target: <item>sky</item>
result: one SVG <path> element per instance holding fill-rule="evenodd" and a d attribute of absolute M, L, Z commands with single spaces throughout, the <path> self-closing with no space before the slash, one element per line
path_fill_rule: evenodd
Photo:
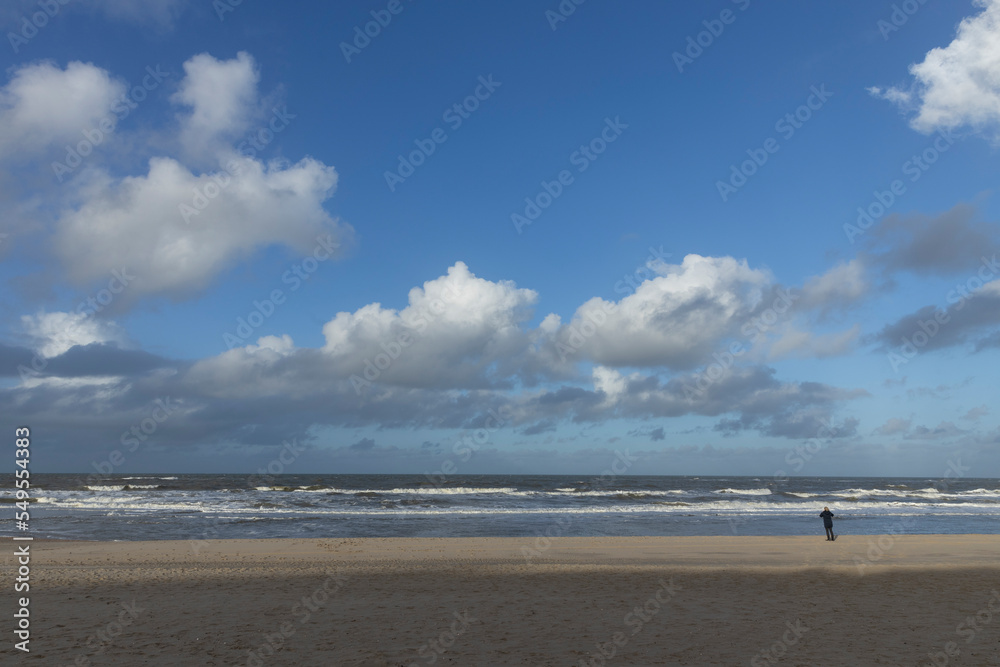
<path fill-rule="evenodd" d="M 503 473 L 598 474 L 625 454 L 632 474 L 743 475 L 1000 476 L 1000 415 L 996 373 L 1000 359 L 1000 204 L 1000 0 L 804 3 L 722 0 L 694 3 L 582 1 L 476 3 L 410 0 L 267 3 L 226 0 L 11 0 L 0 11 L 0 281 L 0 430 L 31 427 L 37 472 Z"/>

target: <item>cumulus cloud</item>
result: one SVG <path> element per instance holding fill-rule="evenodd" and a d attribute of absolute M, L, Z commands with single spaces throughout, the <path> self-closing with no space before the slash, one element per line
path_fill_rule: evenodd
<path fill-rule="evenodd" d="M 107 276 L 111 269 L 126 269 L 137 277 L 122 294 L 119 304 L 130 304 L 145 296 L 164 295 L 181 299 L 206 288 L 214 277 L 262 247 L 281 244 L 305 255 L 318 248 L 325 257 L 352 233 L 351 227 L 336 222 L 323 207 L 323 202 L 332 195 L 338 179 L 334 169 L 308 157 L 293 165 L 267 164 L 245 157 L 234 160 L 239 176 L 197 175 L 172 158 L 153 158 L 147 174 L 117 179 L 102 172 L 79 189 L 83 202 L 77 209 L 66 211 L 59 220 L 54 246 L 72 280 L 82 287 Z M 208 184 L 215 186 L 216 197 L 195 213 L 182 214 L 181 204 L 190 205 L 194 191 L 204 191 Z"/>
<path fill-rule="evenodd" d="M 295 163 L 279 160 L 267 162 L 235 151 L 229 143 L 258 114 L 257 69 L 252 57 L 242 51 L 235 59 L 221 61 L 203 53 L 185 62 L 185 75 L 172 102 L 185 108 L 175 129 L 183 146 L 221 166 L 205 173 L 172 156 L 151 157 L 146 173 L 119 175 L 108 171 L 99 157 L 90 158 L 46 203 L 20 201 L 19 205 L 38 219 L 17 227 L 52 235 L 48 244 L 72 283 L 83 290 L 108 280 L 115 270 L 137 275 L 114 303 L 115 310 L 130 307 L 146 297 L 188 298 L 208 288 L 216 276 L 265 247 L 284 246 L 297 253 L 326 258 L 342 254 L 353 238 L 353 229 L 333 218 L 323 206 L 336 190 L 338 177 L 334 168 L 307 156 Z M 106 116 L 125 90 L 108 72 L 89 64 L 71 63 L 63 70 L 47 63 L 18 68 L 0 94 L 0 155 L 37 153 L 50 146 L 74 139 Z M 153 151 L 153 144 L 135 147 L 137 151 Z"/>
<path fill-rule="evenodd" d="M 463 262 L 457 262 L 442 276 L 410 290 L 407 306 L 399 311 L 384 308 L 378 303 L 370 304 L 352 313 L 340 312 L 322 328 L 326 342 L 323 351 L 344 374 L 407 386 L 485 386 L 488 376 L 501 377 L 510 373 L 509 365 L 525 352 L 528 338 L 520 325 L 530 317 L 530 309 L 537 299 L 537 292 L 519 288 L 511 281 L 492 282 L 475 276 Z"/>
<path fill-rule="evenodd" d="M 922 352 L 970 344 L 975 345 L 977 351 L 989 346 L 982 343 L 996 333 L 995 327 L 1000 324 L 1000 280 L 984 283 L 975 275 L 949 292 L 947 298 L 950 305 L 943 310 L 937 306 L 926 306 L 887 325 L 868 340 L 880 344 L 880 349 L 894 351 L 898 354 L 911 354 L 904 349 L 907 344 L 912 345 L 914 340 L 926 340 L 918 350 Z M 970 284 L 973 279 L 978 282 Z"/>
<path fill-rule="evenodd" d="M 964 19 L 958 26 L 955 38 L 948 46 L 935 48 L 928 52 L 922 62 L 911 65 L 909 71 L 914 79 L 908 87 L 870 88 L 871 93 L 896 104 L 905 110 L 915 112 L 910 125 L 916 130 L 924 133 L 967 126 L 986 135 L 994 141 L 1000 141 L 1000 0 L 974 0 L 976 5 L 984 9 L 981 13 Z"/>
<path fill-rule="evenodd" d="M 257 113 L 257 85 L 259 81 L 259 72 L 254 60 L 247 52 L 239 52 L 235 59 L 219 60 L 206 53 L 195 56 L 184 63 L 185 78 L 171 100 L 190 109 L 180 116 L 181 126 L 180 139 L 184 147 L 190 154 L 198 156 L 213 155 L 218 152 L 221 142 L 230 141 L 249 128 L 252 119 Z"/>
<path fill-rule="evenodd" d="M 715 351 L 720 340 L 737 333 L 741 325 L 747 321 L 756 304 L 754 298 L 771 281 L 767 271 L 751 269 L 746 262 L 729 257 L 706 257 L 690 254 L 678 265 L 659 263 L 654 268 L 660 275 L 641 283 L 636 290 L 616 303 L 597 298 L 590 299 L 578 309 L 569 323 L 558 331 L 555 342 L 559 349 L 576 351 L 596 363 L 612 367 L 643 366 L 661 366 L 677 370 L 693 368 Z"/>
<path fill-rule="evenodd" d="M 31 340 L 33 348 L 44 357 L 55 357 L 64 353 L 74 346 L 111 343 L 124 346 L 128 344 L 128 339 L 124 331 L 117 324 L 80 313 L 53 312 L 21 316 L 21 323 L 24 334 Z"/>
<path fill-rule="evenodd" d="M 375 302 L 353 311 L 338 313 L 323 326 L 324 346 L 299 349 L 290 336 L 268 336 L 209 358 L 182 363 L 141 354 L 121 355 L 122 336 L 95 318 L 65 314 L 25 319 L 25 332 L 51 359 L 46 377 L 0 393 L 0 409 L 16 400 L 25 417 L 53 418 L 49 405 L 63 405 L 65 421 L 100 413 L 108 429 L 119 428 L 152 401 L 168 396 L 184 406 L 184 418 L 172 419 L 162 432 L 180 446 L 213 442 L 262 444 L 294 437 L 307 439 L 316 428 L 480 428 L 495 414 L 525 436 L 541 436 L 567 422 L 593 424 L 622 419 L 646 420 L 690 415 L 722 418 L 728 432 L 751 429 L 773 437 L 811 437 L 842 405 L 867 393 L 818 383 L 778 381 L 773 368 L 738 364 L 706 385 L 698 374 L 672 374 L 657 362 L 640 372 L 597 363 L 583 351 L 572 363 L 590 369 L 590 375 L 559 376 L 560 368 L 549 368 L 545 381 L 529 388 L 523 381 L 527 369 L 544 369 L 550 361 L 546 350 L 566 327 L 550 315 L 534 330 L 527 324 L 539 295 L 509 281 L 480 278 L 458 261 L 443 275 L 410 290 L 406 307 L 396 311 Z M 646 283 L 616 305 L 631 317 L 616 322 L 656 328 L 649 340 L 659 340 L 661 321 L 642 310 L 645 304 L 676 316 L 682 328 L 713 321 L 715 336 L 733 330 L 734 313 L 753 314 L 761 308 L 765 275 L 730 259 L 687 258 L 687 266 L 667 267 L 652 281 L 667 280 L 648 293 Z M 86 385 L 72 381 L 94 377 L 95 362 L 102 359 L 121 376 Z M 23 363 L 25 350 L 3 347 L 0 358 L 5 364 Z M 666 439 L 666 428 L 644 430 L 652 442 Z M 846 438 L 854 427 L 846 421 L 832 432 Z"/>
<path fill-rule="evenodd" d="M 51 146 L 83 139 L 81 132 L 92 129 L 103 119 L 112 115 L 110 110 L 125 94 L 125 84 L 115 79 L 106 71 L 92 64 L 72 61 L 63 70 L 49 62 L 26 65 L 12 70 L 9 81 L 0 91 L 0 159 L 11 160 L 36 156 Z"/>
<path fill-rule="evenodd" d="M 1000 225 L 980 221 L 976 207 L 966 204 L 960 204 L 939 215 L 890 215 L 869 233 L 866 248 L 866 262 L 880 267 L 891 273 L 904 271 L 923 276 L 932 275 L 945 276 L 972 270 L 983 256 L 988 256 L 1000 251 Z"/>
<path fill-rule="evenodd" d="M 838 264 L 822 275 L 810 277 L 801 288 L 799 308 L 808 309 L 818 309 L 822 314 L 836 308 L 844 308 L 855 304 L 866 296 L 869 290 L 864 263 L 859 258 Z"/>

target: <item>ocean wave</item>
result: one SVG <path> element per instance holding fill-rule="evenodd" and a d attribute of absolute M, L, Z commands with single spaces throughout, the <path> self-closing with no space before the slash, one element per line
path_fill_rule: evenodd
<path fill-rule="evenodd" d="M 159 485 L 132 485 L 127 484 L 123 485 L 95 485 L 83 487 L 90 491 L 100 492 L 115 491 L 144 490 L 158 489 L 163 488 Z"/>
<path fill-rule="evenodd" d="M 653 491 L 647 490 L 611 489 L 596 490 L 590 489 L 557 489 L 554 491 L 548 491 L 538 492 L 538 495 L 555 496 L 590 497 L 613 497 L 634 495 L 636 497 L 660 497 L 678 495 L 690 495 L 690 491 L 678 490 L 657 490 Z"/>
<path fill-rule="evenodd" d="M 741 489 L 725 488 L 723 489 L 716 490 L 712 493 L 719 494 L 747 495 L 760 496 L 772 495 L 772 491 L 768 488 L 748 489 Z"/>
<path fill-rule="evenodd" d="M 817 503 L 806 499 L 801 502 L 774 502 L 762 497 L 717 496 L 715 500 L 696 501 L 612 499 L 608 501 L 556 507 L 548 506 L 515 506 L 455 505 L 443 497 L 422 499 L 415 497 L 380 498 L 375 502 L 332 501 L 323 496 L 292 496 L 283 494 L 271 499 L 248 497 L 244 500 L 220 502 L 219 498 L 199 495 L 164 498 L 133 494 L 90 496 L 77 492 L 75 497 L 56 498 L 41 496 L 38 501 L 47 511 L 62 510 L 113 511 L 123 515 L 198 515 L 243 516 L 247 515 L 348 516 L 360 514 L 391 515 L 429 514 L 445 517 L 452 515 L 516 515 L 636 513 L 660 512 L 666 514 L 681 512 L 703 515 L 738 514 L 811 518 L 818 514 Z M 952 514 L 957 515 L 993 514 L 997 511 L 996 499 L 989 498 L 977 502 L 949 503 L 861 500 L 849 503 L 830 503 L 840 519 L 859 515 L 913 513 L 924 515 Z"/>
<path fill-rule="evenodd" d="M 331 495 L 343 495 L 366 496 L 372 497 L 390 495 L 481 495 L 498 494 L 520 496 L 527 496 L 538 495 L 536 491 L 523 491 L 510 487 L 437 487 L 431 486 L 411 488 L 371 489 L 349 489 L 333 487 L 314 486 L 309 487 L 271 486 L 254 487 L 256 491 L 309 492 L 321 492 Z"/>
<path fill-rule="evenodd" d="M 1000 490 L 991 490 L 983 488 L 966 491 L 954 492 L 942 491 L 932 487 L 901 490 L 897 489 L 887 489 L 875 488 L 871 489 L 855 488 L 843 489 L 830 492 L 824 495 L 832 497 L 851 499 L 880 497 L 889 498 L 915 498 L 929 500 L 955 499 L 967 497 L 1000 497 Z"/>

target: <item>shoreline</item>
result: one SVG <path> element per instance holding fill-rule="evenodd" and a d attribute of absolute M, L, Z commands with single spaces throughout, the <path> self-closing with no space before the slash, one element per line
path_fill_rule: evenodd
<path fill-rule="evenodd" d="M 654 565 L 716 567 L 793 566 L 830 566 L 852 564 L 855 556 L 895 565 L 1000 566 L 1000 534 L 924 534 L 840 535 L 829 545 L 822 534 L 814 536 L 687 536 L 618 537 L 614 536 L 456 537 L 373 537 L 209 539 L 130 541 L 36 539 L 32 541 L 34 554 L 46 554 L 51 560 L 45 565 L 84 565 L 86 560 L 120 554 L 128 558 L 142 556 L 157 562 L 210 562 L 210 556 L 229 558 L 238 556 L 266 561 L 268 557 L 297 558 L 302 560 L 333 559 L 346 563 L 373 560 L 409 561 L 459 559 L 478 561 L 624 562 L 628 561 Z M 1 566 L 14 565 L 10 552 L 4 553 Z M 880 558 L 875 558 L 869 553 L 873 545 Z"/>

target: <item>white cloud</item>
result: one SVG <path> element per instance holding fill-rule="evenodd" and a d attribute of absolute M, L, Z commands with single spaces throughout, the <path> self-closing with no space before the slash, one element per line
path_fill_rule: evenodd
<path fill-rule="evenodd" d="M 151 23 L 166 27 L 170 25 L 188 3 L 188 0 L 95 0 L 94 6 L 102 10 L 110 17 L 135 23 Z"/>
<path fill-rule="evenodd" d="M 95 343 L 111 343 L 125 345 L 128 341 L 124 331 L 114 322 L 100 320 L 82 313 L 52 312 L 21 316 L 22 329 L 32 340 L 34 349 L 44 357 L 49 358 L 62 354 L 77 345 L 87 345 Z"/>
<path fill-rule="evenodd" d="M 70 2 L 59 0 L 59 11 L 52 20 L 59 20 L 67 14 L 77 11 L 88 11 L 96 13 L 102 13 L 109 18 L 140 25 L 152 25 L 159 28 L 169 28 L 188 4 L 190 0 L 90 0 L 86 2 Z M 6 26 L 10 29 L 20 29 L 24 17 L 29 17 L 40 9 L 38 0 L 5 0 L 0 5 L 0 26 Z M 75 17 L 66 19 L 72 21 Z"/>
<path fill-rule="evenodd" d="M 911 65 L 909 69 L 915 80 L 909 88 L 870 88 L 869 92 L 899 105 L 904 109 L 917 111 L 910 125 L 919 132 L 930 133 L 938 130 L 968 126 L 985 134 L 995 141 L 1000 141 L 1000 0 L 976 0 L 975 4 L 984 8 L 983 12 L 975 16 L 965 18 L 959 25 L 955 39 L 946 47 L 933 49 L 927 53 L 923 62 Z"/>
<path fill-rule="evenodd" d="M 888 436 L 908 432 L 912 424 L 912 420 L 899 418 L 890 418 L 881 426 L 874 430 L 876 434 Z"/>
<path fill-rule="evenodd" d="M 737 332 L 752 310 L 754 297 L 771 279 L 766 271 L 750 269 L 746 262 L 727 257 L 705 257 L 689 254 L 680 265 L 660 264 L 655 267 L 661 275 L 641 283 L 634 293 L 625 297 L 615 304 L 596 297 L 583 304 L 576 312 L 571 321 L 558 335 L 564 345 L 569 345 L 594 362 L 609 366 L 665 366 L 677 369 L 689 369 L 709 356 L 721 339 Z M 592 328 L 594 333 L 574 337 L 574 330 L 584 334 Z M 606 316 L 606 322 L 594 328 L 587 323 L 602 322 Z"/>
<path fill-rule="evenodd" d="M 776 360 L 790 357 L 807 358 L 825 358 L 842 355 L 853 349 L 861 330 L 859 323 L 844 331 L 821 335 L 788 327 L 773 344 L 769 351 L 769 360 Z"/>
<path fill-rule="evenodd" d="M 618 401 L 626 391 L 628 384 L 625 378 L 618 371 L 601 366 L 595 366 L 592 372 L 594 387 L 595 391 L 603 392 L 605 394 L 607 403 L 614 403 Z"/>
<path fill-rule="evenodd" d="M 525 351 L 528 340 L 520 326 L 530 315 L 529 309 L 536 302 L 537 294 L 532 290 L 520 289 L 511 281 L 492 282 L 475 276 L 463 262 L 456 262 L 445 275 L 410 290 L 407 306 L 399 311 L 384 308 L 378 303 L 370 304 L 352 313 L 340 312 L 322 328 L 326 343 L 324 350 L 345 373 L 365 374 L 366 362 L 374 364 L 376 356 L 397 356 L 387 369 L 380 369 L 379 379 L 412 386 L 480 384 L 491 364 L 509 362 Z"/>
<path fill-rule="evenodd" d="M 277 160 L 268 163 L 236 153 L 228 142 L 244 130 L 258 112 L 257 72 L 253 57 L 242 51 L 235 59 L 223 61 L 206 54 L 196 55 L 184 64 L 186 75 L 172 101 L 190 108 L 178 118 L 180 143 L 198 163 L 208 159 L 225 167 L 213 173 L 201 173 L 174 157 L 152 157 L 146 174 L 119 176 L 108 173 L 95 158 L 83 166 L 59 194 L 68 197 L 55 222 L 51 245 L 71 280 L 83 288 L 108 277 L 113 269 L 124 269 L 137 277 L 116 303 L 116 308 L 129 307 L 145 296 L 189 297 L 208 287 L 216 276 L 265 246 L 284 245 L 299 253 L 328 253 L 317 240 L 331 236 L 333 245 L 345 246 L 354 233 L 348 225 L 339 224 L 322 206 L 336 189 L 338 177 L 334 168 L 307 156 L 294 164 Z M 79 123 L 102 115 L 121 88 L 101 69 L 76 63 L 64 73 L 48 65 L 19 78 L 8 96 L 18 101 L 9 111 L 16 122 L 23 117 L 61 139 L 79 131 Z M 0 145 L 5 135 L 32 136 L 26 119 L 0 130 Z M 64 98 L 82 101 L 71 114 Z M 74 95 L 72 86 L 87 90 Z"/>
<path fill-rule="evenodd" d="M 14 70 L 8 84 L 0 89 L 0 158 L 7 159 L 34 155 L 52 145 L 83 140 L 82 132 L 94 129 L 102 118 L 111 116 L 111 107 L 125 95 L 125 84 L 113 79 L 108 72 L 92 64 L 73 61 L 64 70 L 49 62 L 26 65 Z"/>
<path fill-rule="evenodd" d="M 865 267 L 859 259 L 854 259 L 846 263 L 840 263 L 822 275 L 808 278 L 801 291 L 801 300 L 799 306 L 806 309 L 817 308 L 825 311 L 833 307 L 852 305 L 867 294 L 869 286 L 865 276 Z"/>
<path fill-rule="evenodd" d="M 172 158 L 155 158 L 150 161 L 148 174 L 117 179 L 103 173 L 93 176 L 79 191 L 83 203 L 76 209 L 66 212 L 59 221 L 55 246 L 71 277 L 82 285 L 106 277 L 112 269 L 125 268 L 138 277 L 122 294 L 123 303 L 132 303 L 139 297 L 158 294 L 179 298 L 204 289 L 216 275 L 265 245 L 283 244 L 303 254 L 313 251 L 318 236 L 329 232 L 337 240 L 352 233 L 349 226 L 338 225 L 321 205 L 335 190 L 337 176 L 334 169 L 308 157 L 291 166 L 275 163 L 266 165 L 249 158 L 237 158 L 238 176 L 196 175 Z M 209 191 L 219 193 L 187 222 L 179 205 L 191 206 L 195 191 L 204 192 L 211 183 Z M 217 187 L 223 176 L 229 177 L 229 187 Z"/>
<path fill-rule="evenodd" d="M 259 338 L 256 345 L 250 345 L 246 346 L 246 351 L 253 353 L 262 352 L 279 356 L 287 356 L 293 352 L 295 348 L 293 339 L 287 334 L 280 336 L 266 336 Z"/>
<path fill-rule="evenodd" d="M 257 112 L 257 87 L 259 75 L 254 59 L 247 52 L 240 52 L 234 60 L 219 60 L 206 53 L 192 57 L 183 64 L 186 75 L 178 90 L 170 99 L 175 103 L 189 107 L 191 111 L 180 116 L 182 128 L 180 138 L 183 145 L 190 154 L 199 156 L 214 155 L 218 150 L 220 141 L 231 140 L 248 129 L 252 119 Z"/>

